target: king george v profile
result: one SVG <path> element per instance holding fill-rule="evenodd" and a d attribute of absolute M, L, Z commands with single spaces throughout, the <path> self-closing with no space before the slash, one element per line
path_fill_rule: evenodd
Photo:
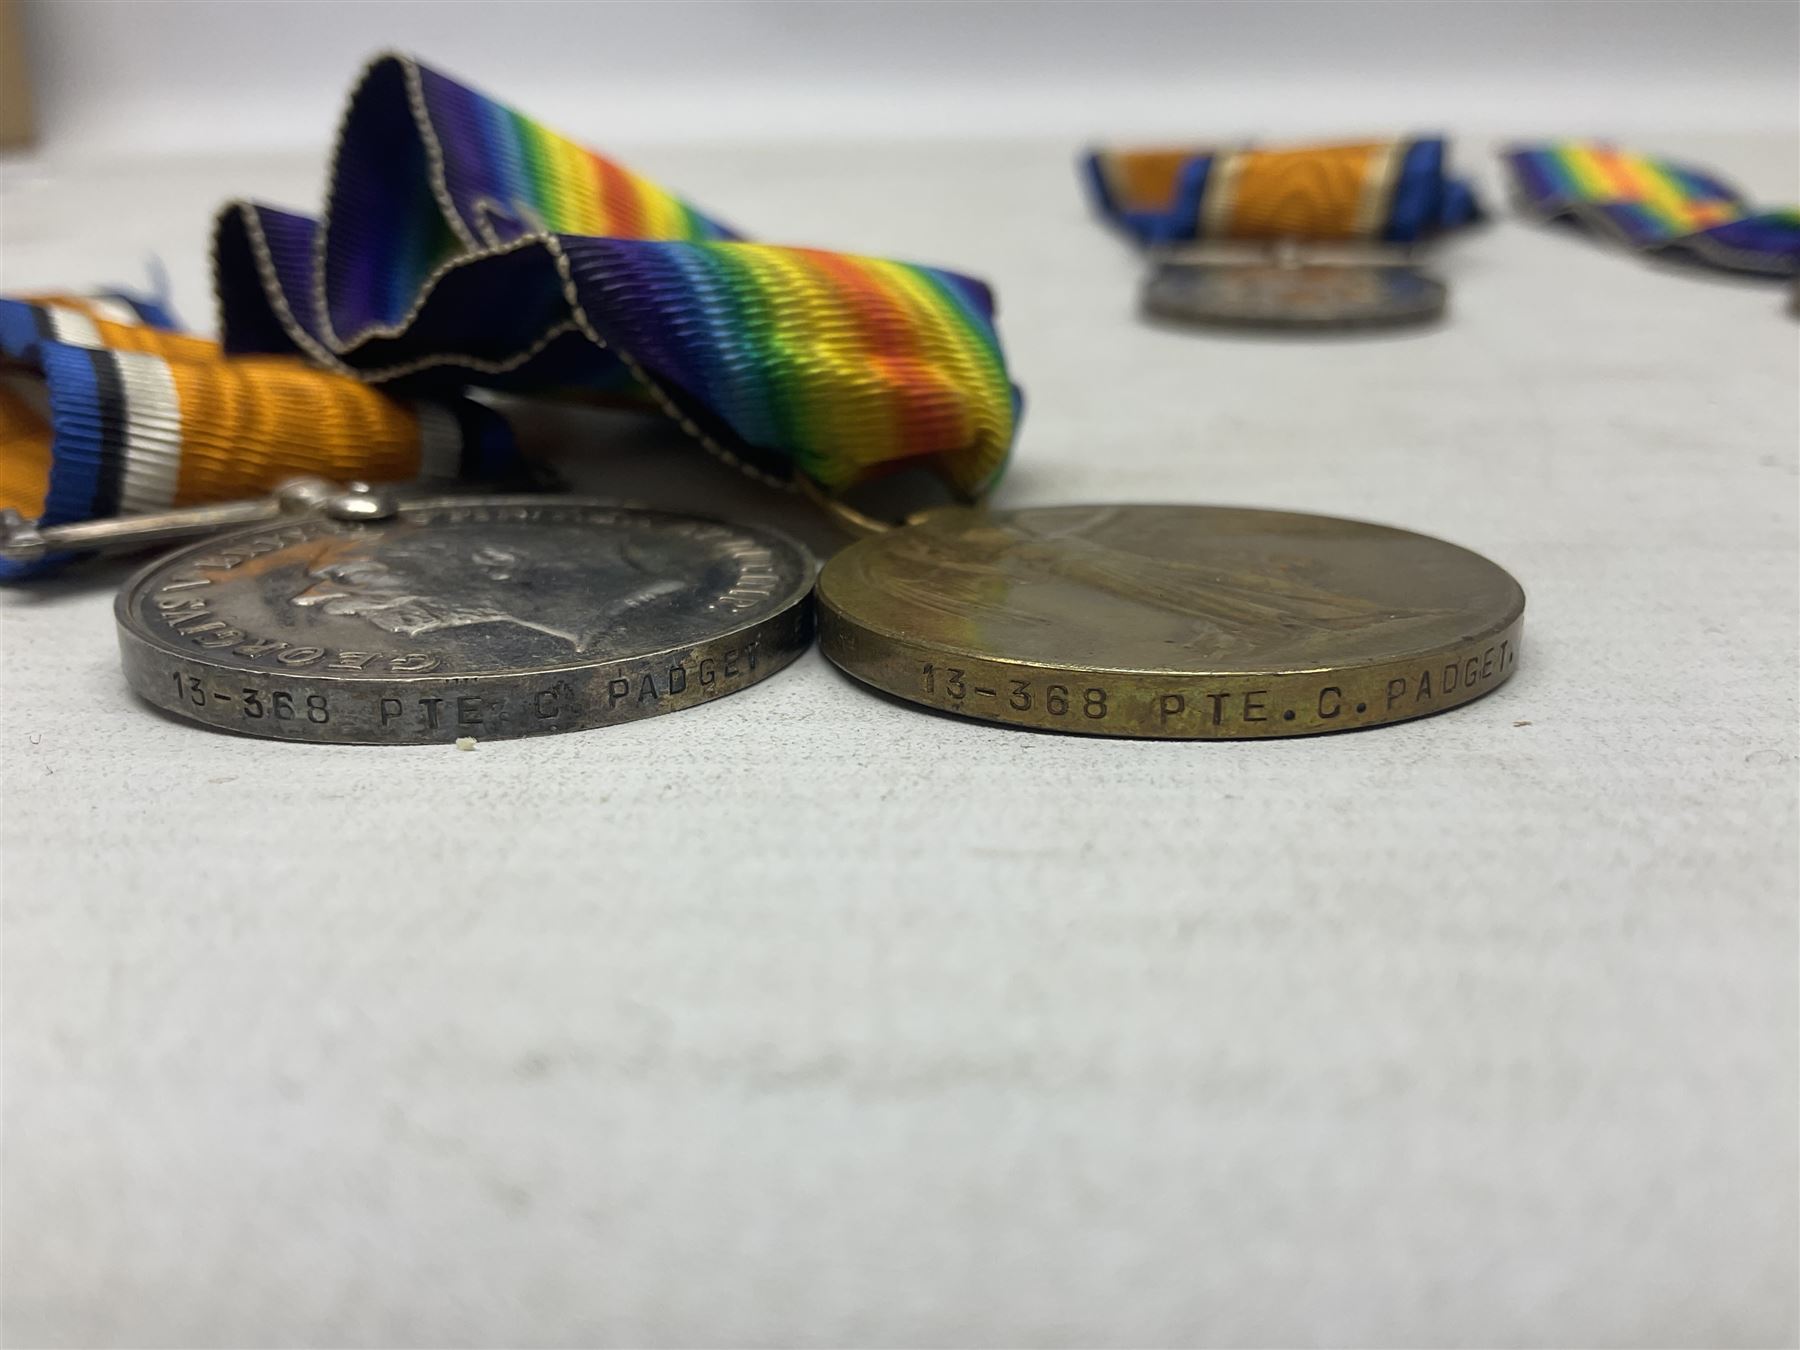
<path fill-rule="evenodd" d="M 309 585 L 290 602 L 332 615 L 357 616 L 388 633 L 410 637 L 469 626 L 507 624 L 561 639 L 576 653 L 584 653 L 633 611 L 705 583 L 705 561 L 632 530 L 562 532 L 552 527 L 484 525 L 476 538 L 457 530 L 398 532 L 371 539 L 345 538 L 334 545 L 308 570 Z"/>

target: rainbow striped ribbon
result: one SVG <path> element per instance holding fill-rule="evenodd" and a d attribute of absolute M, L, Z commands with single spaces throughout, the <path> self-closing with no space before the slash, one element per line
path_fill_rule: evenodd
<path fill-rule="evenodd" d="M 325 214 L 318 220 L 248 203 L 232 203 L 217 219 L 215 267 L 224 341 L 229 351 L 296 354 L 362 380 L 412 389 L 480 387 L 535 394 L 581 393 L 658 406 L 715 453 L 760 476 L 790 483 L 799 472 L 832 492 L 909 462 L 935 470 L 961 497 L 978 498 L 1003 471 L 1020 413 L 995 330 L 993 297 L 982 283 L 935 267 L 743 241 L 730 228 L 640 176 L 412 59 L 391 54 L 372 62 L 353 93 L 336 148 Z"/>
<path fill-rule="evenodd" d="M 1100 212 L 1143 246 L 1165 246 L 1193 241 L 1293 239 L 1413 244 L 1476 221 L 1483 213 L 1470 185 L 1446 172 L 1446 142 L 1435 137 L 1284 148 L 1164 148 L 1096 149 L 1082 163 L 1088 185 Z"/>
<path fill-rule="evenodd" d="M 98 297 L 48 296 L 0 299 L 0 505 L 47 526 L 257 495 L 292 475 L 385 481 L 501 476 L 513 462 L 510 431 L 494 413 L 461 398 L 412 403 L 288 358 L 229 358 L 211 341 L 181 333 L 160 305 L 122 295 Z M 19 579 L 50 570 L 68 559 L 62 555 L 28 565 L 0 561 L 0 579 Z"/>
<path fill-rule="evenodd" d="M 1632 247 L 1732 271 L 1788 275 L 1800 272 L 1800 208 L 1755 209 L 1733 188 L 1707 172 L 1596 143 L 1573 141 L 1511 148 L 1501 153 L 1519 210 L 1532 217 L 1584 226 Z"/>

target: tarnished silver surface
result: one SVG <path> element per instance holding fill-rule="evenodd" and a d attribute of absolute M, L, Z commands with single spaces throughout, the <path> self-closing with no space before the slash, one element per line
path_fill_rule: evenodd
<path fill-rule="evenodd" d="M 1158 263 L 1145 284 L 1142 301 L 1145 312 L 1160 318 L 1201 325 L 1287 329 L 1369 328 L 1429 322 L 1443 316 L 1448 296 L 1444 284 L 1409 266 L 1347 262 L 1205 262 L 1171 261 Z"/>
<path fill-rule="evenodd" d="M 212 538 L 159 560 L 126 584 L 115 605 L 126 677 L 139 696 L 172 713 L 228 730 L 289 740 L 397 744 L 497 738 L 588 728 L 677 710 L 745 688 L 788 664 L 811 641 L 813 562 L 803 548 L 774 531 L 566 498 L 464 497 L 406 502 L 390 519 L 362 522 L 313 515 Z"/>

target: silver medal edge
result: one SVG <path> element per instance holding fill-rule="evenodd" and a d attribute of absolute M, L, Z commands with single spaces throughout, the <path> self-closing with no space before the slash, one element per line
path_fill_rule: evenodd
<path fill-rule="evenodd" d="M 1314 318 L 1200 309 L 1175 304 L 1159 296 L 1158 278 L 1168 268 L 1220 270 L 1234 264 L 1160 263 L 1146 276 L 1140 291 L 1140 310 L 1148 317 L 1186 326 L 1269 331 L 1321 331 L 1379 329 L 1423 325 L 1442 320 L 1448 313 L 1448 286 L 1442 280 L 1418 269 L 1409 269 L 1430 288 L 1429 297 L 1416 304 L 1352 317 Z"/>
<path fill-rule="evenodd" d="M 418 675 L 308 672 L 227 664 L 177 646 L 137 619 L 137 601 L 150 582 L 184 560 L 269 531 L 268 523 L 208 538 L 156 559 L 129 578 L 114 600 L 124 679 L 135 695 L 161 711 L 210 728 L 266 739 L 334 744 L 442 744 L 465 736 L 492 740 L 597 728 L 696 706 L 752 686 L 796 660 L 811 645 L 816 628 L 812 597 L 819 566 L 807 547 L 775 528 L 590 499 L 521 497 L 439 498 L 406 503 L 401 514 L 449 507 L 553 504 L 720 525 L 785 548 L 798 566 L 798 577 L 771 613 L 695 642 L 622 657 L 531 670 Z"/>

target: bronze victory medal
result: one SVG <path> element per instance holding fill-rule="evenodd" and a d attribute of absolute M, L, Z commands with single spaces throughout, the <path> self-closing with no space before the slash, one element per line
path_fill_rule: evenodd
<path fill-rule="evenodd" d="M 1237 738 L 1302 734 L 1371 726 L 1435 713 L 1489 693 L 1513 673 L 1518 657 L 1525 595 L 1510 574 L 1475 553 L 1436 539 L 1379 525 L 1312 515 L 1220 507 L 1134 505 L 1062 507 L 986 512 L 955 507 L 929 513 L 912 525 L 862 540 L 827 562 L 818 585 L 820 640 L 825 654 L 854 677 L 897 696 L 965 716 L 1044 729 L 1103 735 L 1181 738 Z"/>
<path fill-rule="evenodd" d="M 129 581 L 115 604 L 126 677 L 136 693 L 167 712 L 234 731 L 289 740 L 389 744 L 445 742 L 583 729 L 682 709 L 746 688 L 791 662 L 811 642 L 813 562 L 801 546 L 770 530 L 566 498 L 462 497 L 402 503 L 390 518 L 365 522 L 311 516 L 216 536 L 166 556 Z"/>
<path fill-rule="evenodd" d="M 1444 284 L 1406 265 L 1356 263 L 1319 263 L 1165 262 L 1158 265 L 1145 284 L 1142 302 L 1147 314 L 1188 323 L 1234 327 L 1314 329 L 1354 329 L 1426 323 L 1443 316 L 1447 293 Z"/>

